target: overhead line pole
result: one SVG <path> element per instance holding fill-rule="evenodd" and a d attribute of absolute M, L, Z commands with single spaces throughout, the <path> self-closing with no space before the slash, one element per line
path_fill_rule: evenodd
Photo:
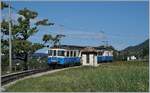
<path fill-rule="evenodd" d="M 0 66 L 1 64 L 2 59 L 1 61 L 2 54 L 2 50 L 1 52 L 2 48 L 1 50 L 2 47 L 0 46 Z M 1 42 L 2 36 L 1 38 L 2 34 L 1 36 L 2 33 L 0 29 L 0 45 L 2 44 Z M 0 11 L 1 16 L 3 15 L 1 13 L 3 12 Z M 0 16 L 0 20 L 2 20 L 2 16 L 1 18 Z M 0 69 L 2 72 L 1 66 Z M 0 27 L 1 29 L 1 24 Z M 2 5 L 2 4 L 1 3 L 1 5 Z M 0 74 L 1 74 L 1 73 L 0 72 Z"/>
<path fill-rule="evenodd" d="M 12 44 L 11 39 L 12 39 L 11 26 L 11 1 L 9 1 L 9 71 L 11 74 L 12 70 L 12 51 L 11 53 L 12 49 Z"/>

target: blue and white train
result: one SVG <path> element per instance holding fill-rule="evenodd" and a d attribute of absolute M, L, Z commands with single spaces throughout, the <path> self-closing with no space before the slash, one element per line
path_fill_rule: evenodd
<path fill-rule="evenodd" d="M 55 64 L 61 65 L 65 65 L 76 64 L 80 64 L 81 62 L 81 57 L 82 53 L 81 53 L 80 49 L 72 49 L 56 48 L 52 48 L 48 50 L 48 65 L 57 65 Z M 98 50 L 97 57 L 97 59 L 98 63 L 105 62 L 109 62 L 113 61 L 113 53 L 112 51 L 102 50 Z"/>
<path fill-rule="evenodd" d="M 80 51 L 78 50 L 71 50 L 56 48 L 51 48 L 53 49 L 49 49 L 48 52 L 48 64 L 51 65 L 55 64 L 64 65 L 75 64 L 80 63 Z"/>
<path fill-rule="evenodd" d="M 105 50 L 106 51 L 99 51 L 97 55 L 97 59 L 98 63 L 105 62 L 112 62 L 113 60 L 113 51 L 109 51 Z"/>

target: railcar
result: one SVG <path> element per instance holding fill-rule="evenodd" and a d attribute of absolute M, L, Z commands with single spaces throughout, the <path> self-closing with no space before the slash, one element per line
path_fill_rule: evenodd
<path fill-rule="evenodd" d="M 113 53 L 114 52 L 110 51 L 104 50 L 106 51 L 98 51 L 97 59 L 98 63 L 105 62 L 112 62 L 113 60 Z"/>
<path fill-rule="evenodd" d="M 49 49 L 48 52 L 48 65 L 57 65 L 55 64 L 60 65 L 66 65 L 75 64 L 79 64 L 80 62 L 80 58 L 79 54 L 80 56 L 80 51 L 78 50 L 71 50 L 56 48 L 51 48 L 53 49 Z"/>
<path fill-rule="evenodd" d="M 48 51 L 48 64 L 49 66 L 56 65 L 60 65 L 64 66 L 68 65 L 67 66 L 71 65 L 75 65 L 76 64 L 80 65 L 81 61 L 82 54 L 81 50 L 85 48 L 76 48 L 72 47 L 74 48 L 50 48 Z M 100 63 L 105 62 L 109 62 L 113 61 L 113 51 L 110 51 L 101 49 L 97 49 L 97 62 Z"/>

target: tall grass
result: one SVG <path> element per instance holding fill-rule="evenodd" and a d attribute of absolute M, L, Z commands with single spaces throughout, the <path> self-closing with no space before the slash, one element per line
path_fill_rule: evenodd
<path fill-rule="evenodd" d="M 148 63 L 144 62 L 113 62 L 115 63 L 110 63 L 102 64 L 98 67 L 83 67 L 71 69 L 50 74 L 35 78 L 32 78 L 17 82 L 15 85 L 11 85 L 10 87 L 6 88 L 7 91 L 11 91 L 16 92 L 16 91 L 21 92 L 64 92 L 73 92 L 71 91 L 77 92 L 81 91 L 82 92 L 99 91 L 103 92 L 102 91 L 112 92 L 111 91 L 115 92 L 120 91 L 128 91 L 132 92 L 133 91 L 137 91 L 141 92 L 144 91 L 148 91 L 149 83 Z"/>

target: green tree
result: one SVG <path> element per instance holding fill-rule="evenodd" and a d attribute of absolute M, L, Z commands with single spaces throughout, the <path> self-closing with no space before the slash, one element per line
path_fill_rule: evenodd
<path fill-rule="evenodd" d="M 9 32 L 5 30 L 8 30 L 8 26 L 9 28 L 8 23 L 6 20 L 2 20 L 1 23 L 1 34 L 0 32 L 1 36 L 1 47 L 2 53 L 6 53 L 4 54 L 8 53 L 8 38 L 7 38 L 4 36 L 9 34 Z M 7 4 L 3 2 L 2 1 L 0 5 L 1 7 L 0 6 L 1 10 L 7 9 L 8 8 L 8 4 Z"/>
<path fill-rule="evenodd" d="M 12 52 L 13 56 L 12 54 L 13 59 L 19 59 L 23 61 L 24 61 L 24 70 L 27 70 L 27 64 L 29 55 L 30 55 L 39 49 L 44 48 L 42 47 L 46 47 L 42 44 L 38 43 L 33 43 L 27 39 L 39 31 L 38 30 L 39 26 L 47 26 L 54 25 L 54 23 L 50 23 L 49 24 L 48 19 L 44 19 L 39 21 L 37 21 L 33 23 L 32 19 L 33 20 L 35 20 L 37 18 L 38 14 L 37 12 L 30 10 L 26 8 L 23 9 L 18 11 L 19 16 L 20 15 L 17 20 L 17 22 L 13 23 L 11 20 L 12 32 Z M 7 22 L 4 18 L 1 23 L 2 24 L 1 27 L 2 34 L 1 36 L 3 37 L 1 41 L 2 41 L 2 47 L 3 45 L 2 51 L 4 54 L 7 53 L 8 49 L 8 38 L 3 38 L 5 37 L 3 36 L 8 37 L 9 28 L 8 27 L 8 20 Z M 2 7 L 1 9 L 3 9 Z"/>
<path fill-rule="evenodd" d="M 53 38 L 52 35 L 45 34 L 45 36 L 44 34 L 42 41 L 43 39 L 44 43 L 45 45 L 48 41 L 50 44 L 50 40 L 54 39 Z"/>
<path fill-rule="evenodd" d="M 45 34 L 43 38 L 44 44 L 48 43 L 51 44 L 53 45 L 51 46 L 59 46 L 60 45 L 60 41 L 64 36 L 65 38 L 65 35 L 59 34 L 55 36 L 53 36 L 49 34 Z"/>

